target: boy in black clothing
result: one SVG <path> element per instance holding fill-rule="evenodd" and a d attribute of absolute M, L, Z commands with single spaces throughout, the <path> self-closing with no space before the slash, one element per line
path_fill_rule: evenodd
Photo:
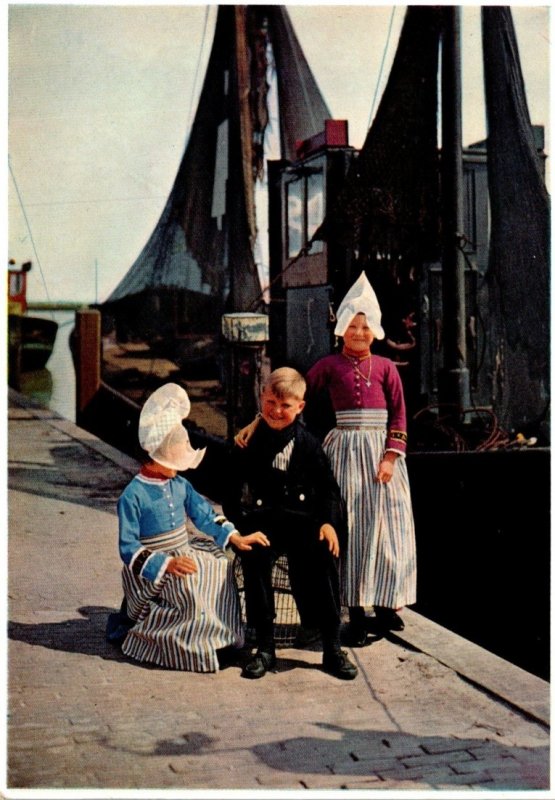
<path fill-rule="evenodd" d="M 356 677 L 357 670 L 339 644 L 340 608 L 337 560 L 339 553 L 339 537 L 344 528 L 342 500 L 326 456 L 317 439 L 308 432 L 298 418 L 304 408 L 305 380 L 296 370 L 285 367 L 273 371 L 261 395 L 261 420 L 246 449 L 234 448 L 229 483 L 223 505 L 224 514 L 245 534 L 262 531 L 271 545 L 240 552 L 243 567 L 247 615 L 256 632 L 257 652 L 244 667 L 243 677 L 259 678 L 275 665 L 274 621 L 275 611 L 271 574 L 273 564 L 283 552 L 287 555 L 291 588 L 302 620 L 311 620 L 321 631 L 323 647 L 323 670 L 338 678 L 348 680 Z"/>

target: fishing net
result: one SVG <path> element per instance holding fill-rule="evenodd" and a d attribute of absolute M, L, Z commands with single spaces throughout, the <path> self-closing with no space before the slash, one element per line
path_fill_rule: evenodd
<path fill-rule="evenodd" d="M 439 228 L 439 165 L 437 145 L 437 87 L 438 53 L 441 17 L 439 9 L 432 7 L 408 7 L 394 63 L 375 118 L 358 157 L 352 163 L 341 191 L 316 238 L 334 238 L 358 253 L 359 261 L 381 259 L 402 260 L 408 270 L 414 263 L 437 255 Z"/>
<path fill-rule="evenodd" d="M 105 310 L 117 317 L 123 310 L 128 325 L 144 326 L 141 320 L 147 307 L 152 331 L 182 322 L 180 308 L 161 308 L 158 299 L 165 290 L 191 297 L 191 303 L 211 298 L 215 313 L 208 319 L 199 313 L 184 326 L 190 332 L 217 332 L 220 313 L 256 309 L 260 306 L 261 286 L 253 250 L 257 232 L 253 187 L 263 171 L 264 138 L 268 120 L 268 95 L 267 72 L 270 65 L 275 68 L 278 82 L 281 152 L 283 158 L 294 159 L 296 142 L 320 132 L 330 114 L 302 51 L 284 6 L 224 6 L 219 6 L 212 48 L 195 117 L 173 187 L 158 223 L 140 255 L 105 303 Z M 136 313 L 130 315 L 127 297 L 135 304 Z M 269 43 L 275 64 L 268 65 Z M 153 295 L 156 301 L 149 304 L 146 296 Z"/>
<path fill-rule="evenodd" d="M 493 384 L 495 405 L 501 421 L 505 423 L 510 419 L 523 428 L 546 417 L 549 400 L 549 367 L 550 363 L 549 254 L 550 203 L 529 115 L 515 32 L 510 7 L 484 6 L 482 10 L 484 65 L 488 133 L 488 178 L 491 214 L 491 230 L 488 281 L 490 292 L 490 309 L 494 327 L 492 360 L 497 366 Z"/>

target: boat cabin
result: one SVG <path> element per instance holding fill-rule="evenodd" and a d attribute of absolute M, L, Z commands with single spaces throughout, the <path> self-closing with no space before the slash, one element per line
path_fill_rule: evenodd
<path fill-rule="evenodd" d="M 330 119 L 321 135 L 299 144 L 297 162 L 269 162 L 270 254 L 270 340 L 268 348 L 273 367 L 287 363 L 304 372 L 319 358 L 334 350 L 334 310 L 360 271 L 355 255 L 335 239 L 310 241 L 339 192 L 351 163 L 359 153 L 348 144 L 347 122 Z M 421 263 L 410 281 L 392 280 L 378 270 L 375 277 L 369 274 L 381 305 L 386 336 L 384 343 L 376 342 L 373 348 L 397 362 L 404 383 L 409 412 L 415 413 L 423 407 L 438 402 L 438 379 L 443 362 L 442 319 L 442 264 L 437 260 Z M 488 264 L 490 227 L 486 141 L 481 141 L 463 149 L 465 287 L 467 357 L 473 403 L 491 408 L 492 398 L 493 353 L 489 351 L 489 300 L 486 276 Z M 545 170 L 543 126 L 534 126 L 536 146 Z"/>

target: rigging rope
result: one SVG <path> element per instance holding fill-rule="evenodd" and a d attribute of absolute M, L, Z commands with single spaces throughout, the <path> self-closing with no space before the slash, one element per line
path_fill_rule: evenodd
<path fill-rule="evenodd" d="M 207 5 L 205 10 L 204 23 L 200 48 L 196 68 L 192 92 L 191 94 L 189 111 L 187 123 L 187 136 L 188 138 L 191 127 L 191 123 L 193 112 L 193 104 L 196 94 L 197 84 L 199 73 L 202 56 L 204 49 L 210 5 Z"/>
<path fill-rule="evenodd" d="M 34 239 L 23 201 L 15 176 L 12 166 L 10 157 L 8 154 L 8 163 L 9 169 L 19 201 L 21 208 L 27 227 L 33 250 L 39 269 L 48 302 L 51 302 L 42 267 L 38 254 Z M 54 315 L 52 311 L 50 311 L 50 315 L 54 320 Z"/>
<path fill-rule="evenodd" d="M 381 80 L 387 52 L 388 52 L 394 17 L 396 9 L 394 5 L 391 12 L 388 31 L 386 41 L 379 72 L 369 117 L 367 127 L 367 131 L 370 127 L 372 121 L 379 88 Z"/>
<path fill-rule="evenodd" d="M 205 11 L 203 29 L 201 42 L 190 99 L 187 127 L 187 142 L 191 131 L 191 122 L 193 114 L 193 105 L 195 99 L 201 62 L 205 47 L 206 36 L 210 6 L 206 5 Z M 141 406 L 146 399 L 147 394 L 153 392 L 152 382 L 155 375 L 155 368 L 156 362 L 162 360 L 158 354 L 154 353 L 150 359 L 150 364 L 144 378 L 145 381 L 141 397 L 138 402 Z"/>
<path fill-rule="evenodd" d="M 306 256 L 309 252 L 315 239 L 315 234 L 285 266 L 268 283 L 261 293 L 248 305 L 247 310 L 249 311 L 257 307 L 260 302 L 264 300 L 265 295 L 273 286 L 301 257 Z"/>

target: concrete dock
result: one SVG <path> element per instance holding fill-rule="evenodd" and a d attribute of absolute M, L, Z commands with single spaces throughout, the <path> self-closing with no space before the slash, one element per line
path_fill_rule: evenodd
<path fill-rule="evenodd" d="M 379 796 L 384 790 L 454 793 L 464 789 L 487 792 L 536 790 L 536 796 L 550 796 L 550 684 L 406 609 L 404 631 L 348 652 L 360 669 L 357 680 L 343 683 L 320 671 L 321 653 L 314 649 L 279 649 L 277 670 L 258 681 L 244 680 L 238 663 L 213 674 L 184 673 L 133 663 L 104 640 L 106 616 L 120 605 L 121 595 L 115 503 L 121 490 L 138 468 L 135 462 L 53 412 L 40 408 L 10 389 L 8 440 L 8 706 L 6 774 L 0 797 L 32 797 L 47 789 L 83 791 L 83 797 L 111 797 L 116 790 L 156 790 L 156 798 L 173 789 L 172 796 L 199 797 L 199 790 L 236 790 L 237 797 L 293 790 L 326 796 L 351 790 L 359 796 Z"/>

